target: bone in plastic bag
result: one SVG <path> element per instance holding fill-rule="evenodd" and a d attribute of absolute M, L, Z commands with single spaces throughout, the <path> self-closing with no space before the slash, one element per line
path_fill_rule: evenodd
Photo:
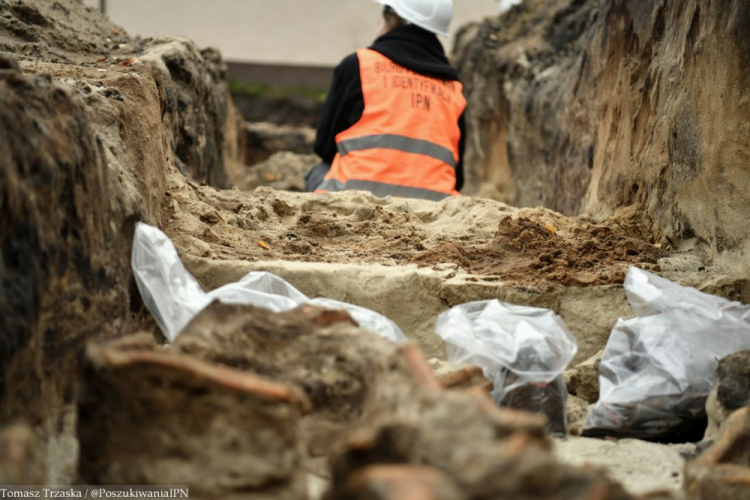
<path fill-rule="evenodd" d="M 195 279 L 184 267 L 172 243 L 164 233 L 155 227 L 140 222 L 136 226 L 132 252 L 132 269 L 140 292 L 145 304 L 168 340 L 172 343 L 190 321 L 215 299 L 228 304 L 243 304 L 266 308 L 276 312 L 286 311 L 305 303 L 315 304 L 323 307 L 346 310 L 362 327 L 396 343 L 405 342 L 407 338 L 395 323 L 381 314 L 359 306 L 324 298 L 310 299 L 284 280 L 270 273 L 260 271 L 250 272 L 237 282 L 228 284 L 207 293 L 203 291 Z"/>
<path fill-rule="evenodd" d="M 630 304 L 638 317 L 627 320 L 620 319 L 614 328 L 604 351 L 600 367 L 600 398 L 588 419 L 584 434 L 590 436 L 609 435 L 670 440 L 684 439 L 694 426 L 695 421 L 705 418 L 705 402 L 716 381 L 716 368 L 719 361 L 729 354 L 750 348 L 750 307 L 683 286 L 637 268 L 631 268 L 625 280 L 625 287 Z"/>
<path fill-rule="evenodd" d="M 471 364 L 479 366 L 494 385 L 492 396 L 500 405 L 521 408 L 546 414 L 549 420 L 548 432 L 563 435 L 566 431 L 565 405 L 567 393 L 562 374 L 577 352 L 577 343 L 560 317 L 550 310 L 507 304 L 496 300 L 472 302 L 454 307 L 439 316 L 435 331 L 446 343 L 450 361 L 459 364 Z"/>

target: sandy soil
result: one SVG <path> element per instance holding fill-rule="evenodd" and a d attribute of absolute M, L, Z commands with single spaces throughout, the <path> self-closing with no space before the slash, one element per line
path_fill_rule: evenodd
<path fill-rule="evenodd" d="M 629 265 L 637 265 L 648 270 L 658 270 L 657 258 L 665 253 L 644 239 L 640 228 L 628 213 L 596 223 L 579 218 L 568 218 L 547 209 L 515 209 L 498 202 L 461 196 L 438 203 L 392 198 L 380 199 L 363 192 L 353 192 L 334 195 L 297 195 L 261 188 L 250 193 L 220 192 L 175 179 L 168 188 L 169 202 L 163 221 L 167 233 L 180 241 L 184 252 L 223 259 L 385 264 L 410 264 L 433 269 L 451 265 L 471 275 L 490 277 L 510 283 L 520 283 L 544 287 L 553 284 L 580 286 L 621 283 Z"/>
<path fill-rule="evenodd" d="M 279 190 L 305 192 L 305 183 L 304 176 L 308 170 L 320 162 L 319 156 L 312 154 L 296 154 L 285 150 L 274 154 L 264 161 L 244 169 L 235 181 L 235 186 L 244 191 L 250 191 L 260 186 L 267 186 Z"/>
<path fill-rule="evenodd" d="M 663 445 L 631 439 L 616 441 L 573 437 L 562 440 L 555 440 L 554 452 L 562 462 L 577 466 L 588 464 L 603 468 L 614 479 L 622 484 L 632 494 L 642 494 L 662 490 L 671 492 L 678 498 L 682 498 L 683 471 L 685 459 L 693 456 L 696 451 L 696 445 L 691 443 L 675 445 Z"/>

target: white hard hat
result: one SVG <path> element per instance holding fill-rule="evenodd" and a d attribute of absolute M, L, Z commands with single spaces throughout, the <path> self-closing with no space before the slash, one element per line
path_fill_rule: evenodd
<path fill-rule="evenodd" d="M 452 0 L 375 0 L 376 2 L 390 7 L 403 19 L 424 29 L 437 34 L 448 36 L 449 32 L 449 27 L 453 13 L 453 4 Z"/>

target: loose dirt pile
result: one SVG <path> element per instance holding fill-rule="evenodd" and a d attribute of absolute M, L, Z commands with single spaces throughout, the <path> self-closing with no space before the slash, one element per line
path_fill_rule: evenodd
<path fill-rule="evenodd" d="M 395 321 L 431 357 L 446 357 L 445 347 L 434 331 L 437 316 L 451 306 L 472 301 L 497 298 L 512 303 L 548 308 L 561 315 L 579 342 L 576 363 L 584 361 L 603 349 L 617 318 L 632 316 L 621 284 L 629 266 L 634 265 L 728 297 L 745 296 L 749 290 L 741 277 L 723 276 L 723 270 L 708 263 L 698 251 L 675 255 L 646 240 L 631 211 L 597 222 L 582 218 L 569 218 L 543 208 L 518 209 L 490 200 L 462 196 L 438 202 L 390 198 L 380 199 L 362 191 L 325 195 L 283 192 L 261 187 L 249 193 L 237 191 L 218 191 L 170 173 L 161 226 L 174 242 L 187 268 L 207 290 L 238 280 L 249 271 L 264 270 L 281 276 L 310 297 L 327 297 L 373 309 Z"/>
<path fill-rule="evenodd" d="M 542 280 L 569 286 L 579 286 L 621 283 L 625 276 L 625 263 L 658 270 L 658 266 L 654 266 L 661 251 L 645 241 L 616 233 L 613 229 L 620 221 L 610 220 L 594 225 L 580 225 L 572 228 L 568 234 L 559 234 L 552 224 L 543 226 L 525 217 L 513 218 L 506 215 L 501 221 L 492 241 L 481 245 L 463 244 L 456 241 L 444 242 L 434 248 L 412 257 L 411 261 L 423 265 L 454 263 L 474 274 L 497 276 L 505 281 L 522 282 L 536 275 Z"/>
<path fill-rule="evenodd" d="M 339 196 L 295 195 L 263 189 L 251 193 L 219 192 L 173 177 L 168 188 L 169 202 L 165 208 L 163 226 L 184 253 L 202 257 L 243 260 L 279 260 L 305 262 L 396 264 L 412 264 L 431 268 L 451 265 L 468 273 L 505 282 L 541 286 L 552 284 L 574 286 L 621 284 L 629 264 L 658 271 L 657 258 L 665 253 L 643 239 L 641 230 L 628 214 L 596 223 L 566 218 L 545 209 L 517 210 L 495 202 L 470 198 L 457 198 L 438 204 L 416 200 L 379 199 L 364 193 L 347 193 Z"/>

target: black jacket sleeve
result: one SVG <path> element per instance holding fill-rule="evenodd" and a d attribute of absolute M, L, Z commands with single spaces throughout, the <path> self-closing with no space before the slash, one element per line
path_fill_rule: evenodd
<path fill-rule="evenodd" d="M 458 161 L 455 169 L 456 177 L 456 190 L 459 191 L 462 189 L 464 182 L 464 167 L 463 169 L 466 137 L 466 128 L 465 111 L 460 115 L 458 123 L 460 132 Z"/>
<path fill-rule="evenodd" d="M 336 135 L 349 128 L 361 119 L 364 109 L 364 99 L 362 90 L 359 61 L 355 53 L 348 56 L 335 68 L 331 86 L 318 123 L 315 145 L 315 152 L 326 163 L 331 164 L 337 152 Z"/>

